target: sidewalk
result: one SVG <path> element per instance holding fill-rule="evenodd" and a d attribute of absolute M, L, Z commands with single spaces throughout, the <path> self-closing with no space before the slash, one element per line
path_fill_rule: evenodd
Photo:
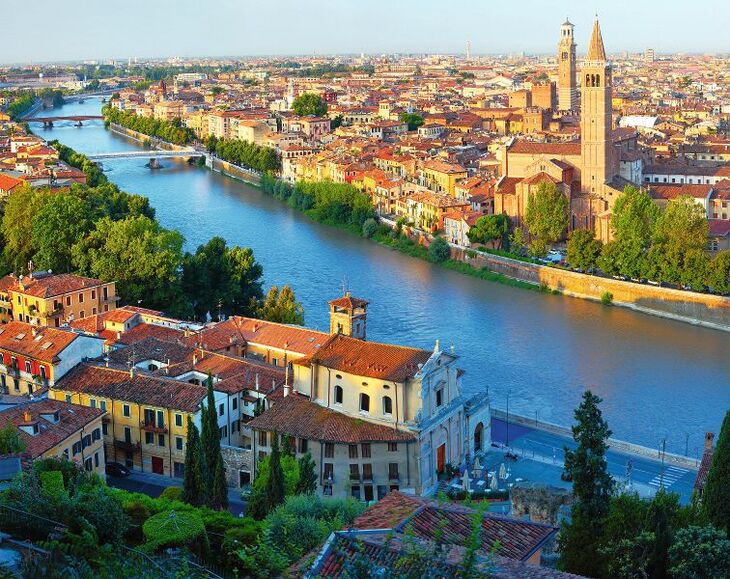
<path fill-rule="evenodd" d="M 155 498 L 163 492 L 165 488 L 172 487 L 182 487 L 183 483 L 182 479 L 152 473 L 136 471 L 132 471 L 129 477 L 115 477 L 107 476 L 107 483 L 111 486 L 134 492 L 139 492 Z M 242 500 L 239 489 L 228 489 L 229 511 L 235 515 L 239 515 L 245 511 L 245 502 Z"/>

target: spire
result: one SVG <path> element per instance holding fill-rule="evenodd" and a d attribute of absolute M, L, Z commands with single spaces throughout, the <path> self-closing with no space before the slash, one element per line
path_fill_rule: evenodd
<path fill-rule="evenodd" d="M 596 18 L 593 28 L 587 56 L 587 61 L 606 61 L 606 55 L 598 19 Z"/>

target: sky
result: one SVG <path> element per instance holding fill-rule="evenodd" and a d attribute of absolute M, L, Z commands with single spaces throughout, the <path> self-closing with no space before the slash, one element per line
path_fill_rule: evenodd
<path fill-rule="evenodd" d="M 60 4 L 57 0 L 33 0 L 25 17 L 22 13 L 22 3 L 15 3 L 3 32 L 0 62 L 32 62 L 119 58 L 274 55 L 421 53 L 464 53 L 467 40 L 471 40 L 472 54 L 551 53 L 556 49 L 559 27 L 567 15 L 575 25 L 579 54 L 587 45 L 594 14 L 599 14 L 607 52 L 642 51 L 649 46 L 659 52 L 730 52 L 727 28 L 730 23 L 730 0 L 487 0 L 126 0 L 117 3 L 100 0 L 74 0 Z"/>

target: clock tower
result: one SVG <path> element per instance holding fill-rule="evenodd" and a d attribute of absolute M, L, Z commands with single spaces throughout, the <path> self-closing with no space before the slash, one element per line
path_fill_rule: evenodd
<path fill-rule="evenodd" d="M 574 26 L 567 18 L 560 30 L 560 39 L 558 47 L 558 110 L 562 111 L 575 110 L 577 105 L 576 76 L 576 45 L 574 41 Z"/>

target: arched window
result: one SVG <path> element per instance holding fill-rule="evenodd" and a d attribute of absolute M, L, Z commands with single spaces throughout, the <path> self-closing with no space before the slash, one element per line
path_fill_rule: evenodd
<path fill-rule="evenodd" d="M 600 75 L 595 75 L 595 85 L 596 87 L 600 87 L 601 85 L 601 79 Z"/>
<path fill-rule="evenodd" d="M 585 86 L 588 87 L 590 86 L 590 75 L 588 74 L 586 74 L 585 82 Z"/>
<path fill-rule="evenodd" d="M 335 403 L 342 404 L 343 400 L 343 389 L 340 385 L 336 385 L 334 391 Z"/>
<path fill-rule="evenodd" d="M 360 411 L 367 412 L 369 412 L 370 406 L 370 398 L 368 394 L 361 393 L 360 396 Z"/>
<path fill-rule="evenodd" d="M 482 422 L 479 422 L 475 428 L 474 437 L 474 451 L 477 452 L 482 450 L 483 440 L 483 432 L 484 428 Z"/>
<path fill-rule="evenodd" d="M 392 399 L 388 396 L 384 396 L 382 400 L 383 404 L 383 414 L 387 415 L 391 415 L 392 413 Z"/>

